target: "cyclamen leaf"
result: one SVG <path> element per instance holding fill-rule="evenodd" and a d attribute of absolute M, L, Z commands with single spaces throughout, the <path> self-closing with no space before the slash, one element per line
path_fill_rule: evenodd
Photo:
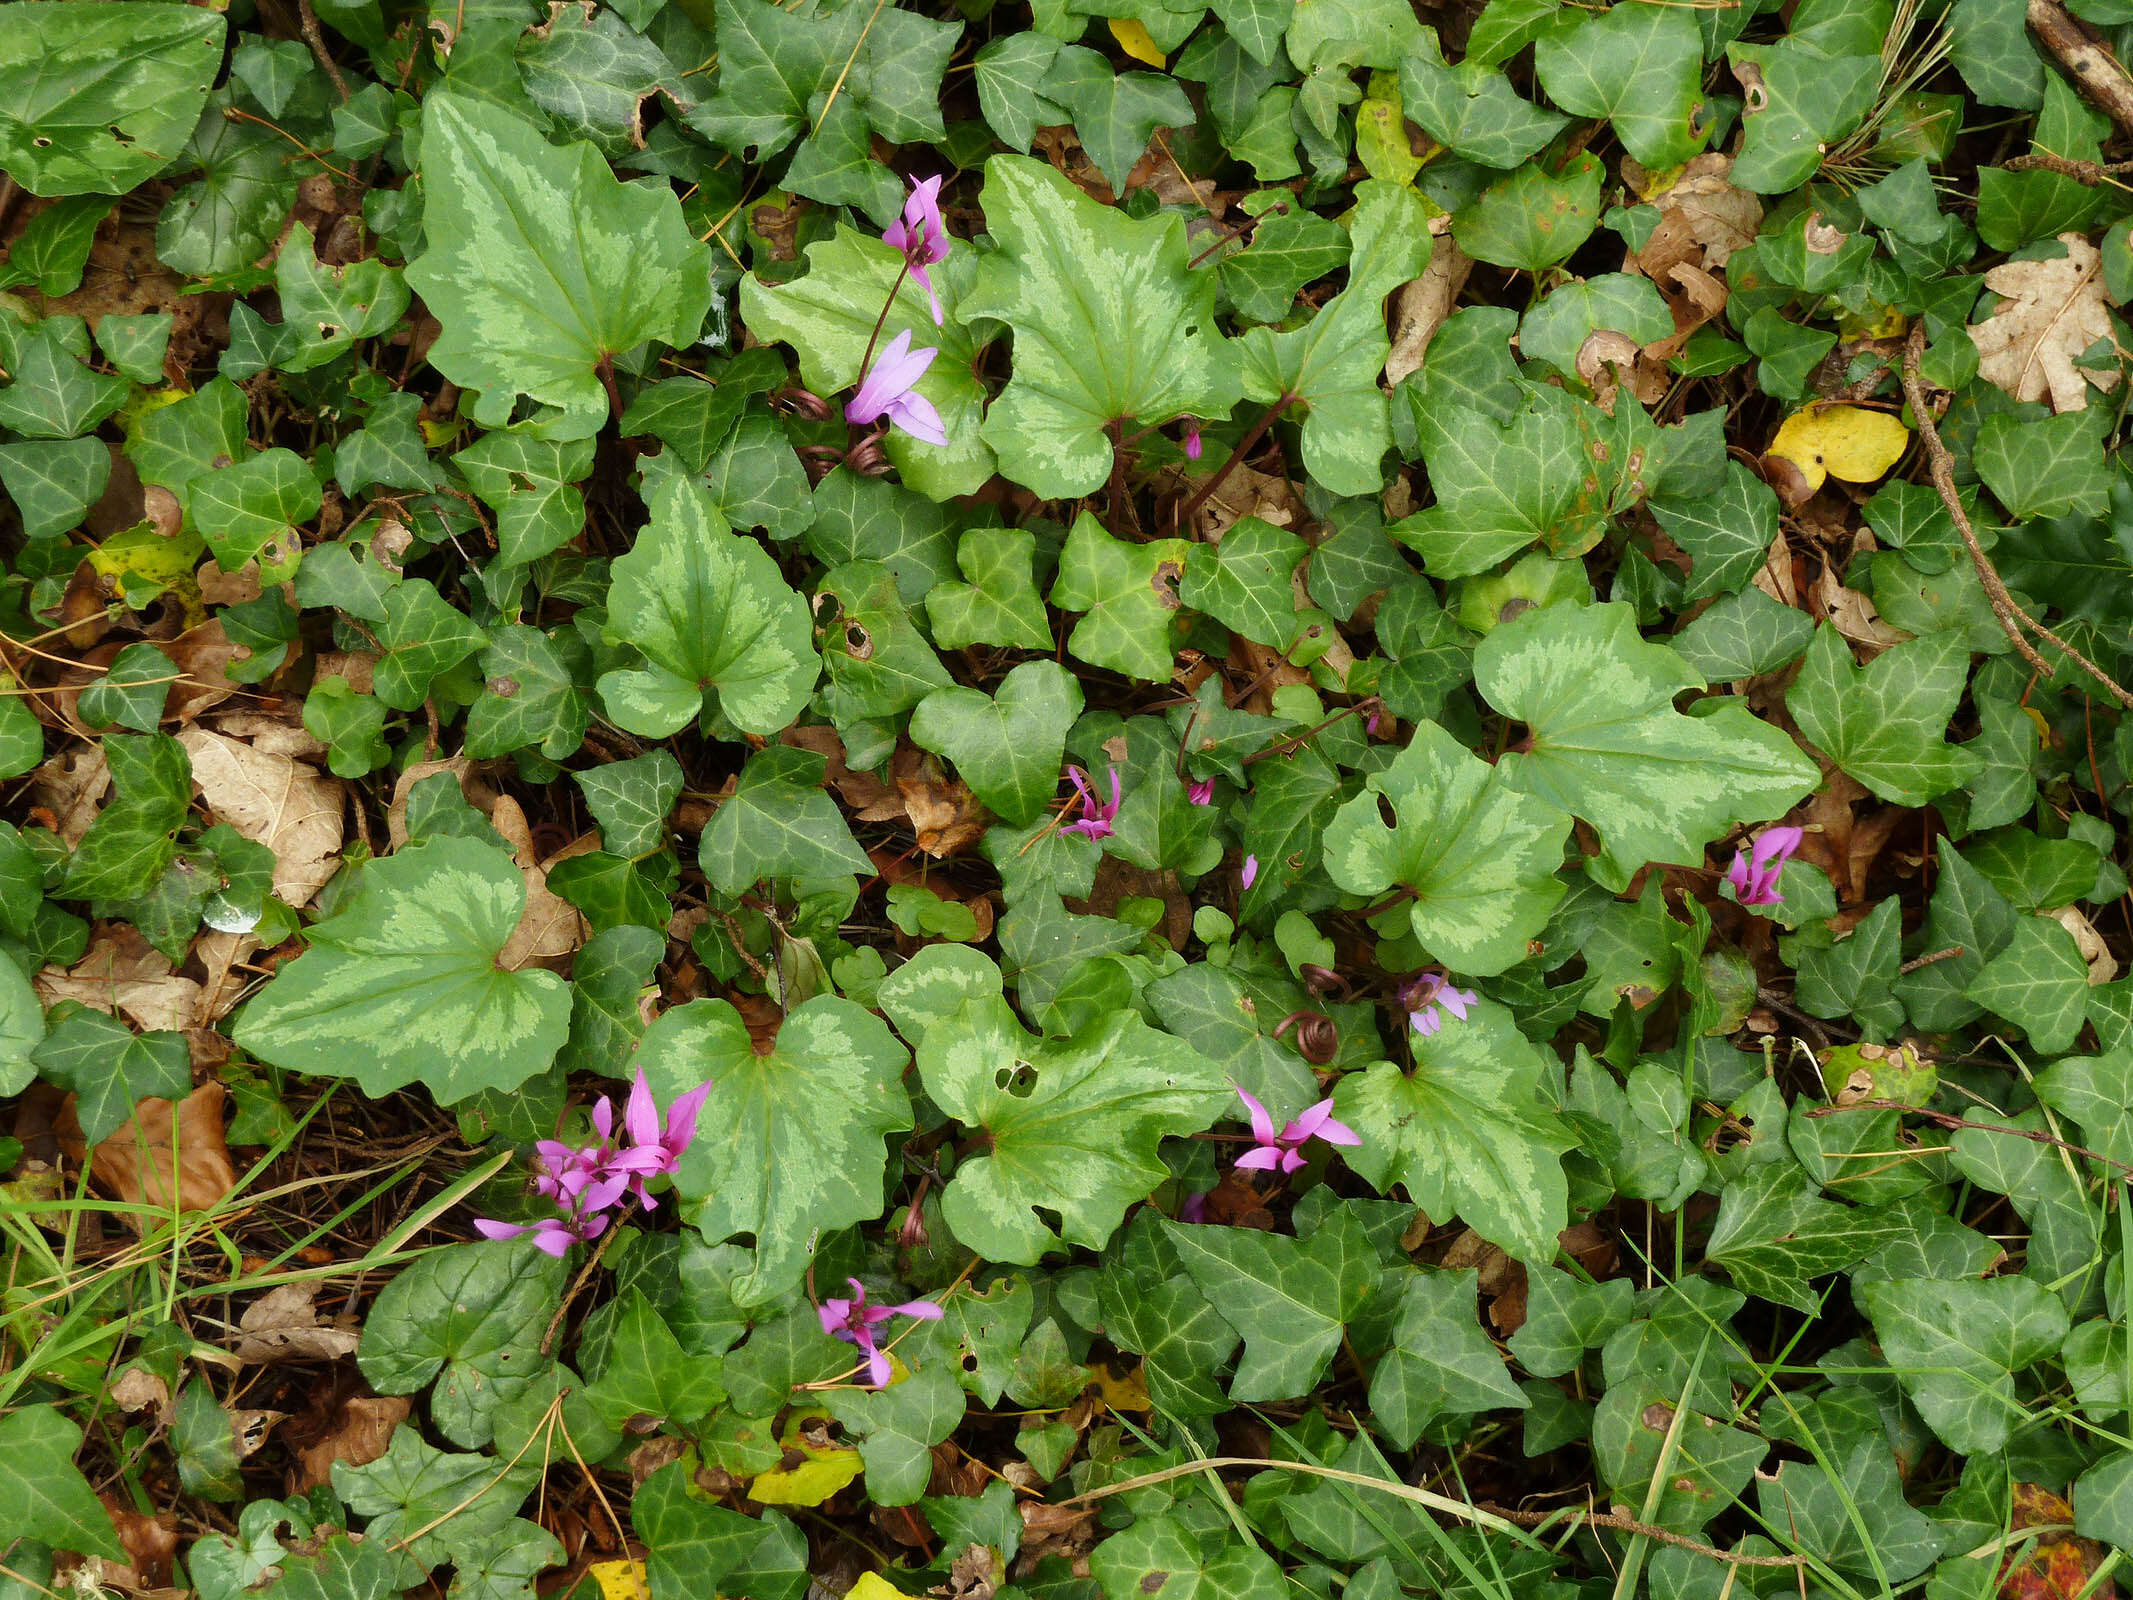
<path fill-rule="evenodd" d="M 1335 1115 L 1361 1136 L 1361 1145 L 1343 1152 L 1346 1163 L 1382 1193 L 1399 1184 L 1432 1219 L 1457 1217 L 1520 1260 L 1547 1263 L 1556 1253 L 1556 1236 L 1568 1222 L 1567 1186 L 1558 1153 L 1574 1143 L 1568 1131 L 1537 1099 L 1543 1065 L 1536 1047 L 1520 1035 L 1507 1009 L 1482 999 L 1464 1022 L 1447 1022 L 1436 1035 L 1411 1038 L 1416 1067 L 1407 1075 L 1389 1061 L 1343 1077 L 1335 1090 Z"/>
<path fill-rule="evenodd" d="M 246 1004 L 234 1035 L 244 1048 L 271 1065 L 319 1076 L 351 1076 L 373 1097 L 421 1081 L 443 1105 L 485 1089 L 509 1089 L 546 1069 L 567 1036 L 570 1007 L 568 984 L 541 968 L 502 971 L 496 963 L 518 923 L 527 896 L 524 878 L 501 850 L 469 839 L 437 836 L 366 866 L 344 908 L 308 929 L 309 949 Z"/>
<path fill-rule="evenodd" d="M 1328 491 L 1346 496 L 1374 493 L 1381 484 L 1381 459 L 1393 442 L 1380 378 L 1390 347 L 1384 316 L 1385 296 L 1418 275 L 1429 254 L 1428 212 L 1416 192 L 1378 179 L 1357 185 L 1348 286 L 1303 327 L 1288 331 L 1252 329 L 1239 342 L 1244 397 L 1267 403 L 1287 395 L 1304 405 L 1303 460 L 1311 476 Z"/>
<path fill-rule="evenodd" d="M 891 428 L 884 445 L 906 485 L 938 501 L 977 491 L 994 475 L 996 464 L 991 440 L 980 437 L 987 392 L 974 373 L 981 342 L 962 308 L 976 269 L 974 253 L 951 242 L 947 259 L 928 268 L 944 309 L 944 323 L 935 324 L 926 293 L 906 275 L 876 339 L 874 329 L 902 267 L 901 256 L 878 239 L 841 226 L 831 239 L 807 246 L 808 273 L 787 283 L 769 287 L 752 275 L 740 281 L 742 319 L 760 337 L 789 343 L 799 356 L 801 377 L 815 393 L 831 396 L 855 385 L 870 342 L 879 349 L 907 331 L 913 348 L 934 347 L 940 351 L 915 387 L 939 412 L 948 443 L 938 448 Z"/>
<path fill-rule="evenodd" d="M 988 1137 L 989 1148 L 959 1165 L 943 1197 L 943 1215 L 958 1239 L 990 1260 L 1032 1264 L 1062 1242 L 1100 1248 L 1131 1205 L 1162 1181 L 1167 1170 L 1155 1151 L 1162 1137 L 1202 1131 L 1235 1100 L 1216 1068 L 1183 1042 L 1149 1027 L 1132 1011 L 1117 1013 L 1084 1037 L 1060 1042 L 1041 1041 L 1026 1033 L 1003 998 L 991 996 L 966 1000 L 950 1024 L 928 1028 L 919 1049 L 919 1067 L 928 1095 L 953 1118 Z M 1037 1214 L 1039 1208 L 1060 1218 L 1058 1235 Z"/>
<path fill-rule="evenodd" d="M 1474 756 L 1434 722 L 1422 722 L 1390 768 L 1370 776 L 1364 792 L 1341 807 L 1325 830 L 1326 872 L 1343 890 L 1376 898 L 1396 884 L 1412 892 L 1409 915 L 1414 935 L 1431 955 L 1457 971 L 1491 976 L 1527 959 L 1527 943 L 1544 928 L 1565 887 L 1557 876 L 1571 824 L 1568 814 L 1498 781 L 1496 768 Z M 1389 805 L 1398 819 L 1388 828 L 1380 812 Z"/>
<path fill-rule="evenodd" d="M 660 739 L 686 725 L 715 693 L 717 708 L 739 728 L 768 738 L 792 722 L 812 691 L 819 668 L 805 601 L 787 585 L 774 559 L 755 541 L 731 533 L 697 482 L 673 477 L 653 495 L 651 523 L 613 567 L 608 634 L 611 641 L 640 648 L 653 664 L 652 671 L 619 670 L 602 673 L 597 686 L 612 718 L 629 732 Z"/>
<path fill-rule="evenodd" d="M 1235 354 L 1214 324 L 1215 275 L 1190 271 L 1183 223 L 1170 213 L 1138 221 L 1090 199 L 1051 167 L 1026 158 L 998 154 L 987 162 L 983 201 L 988 227 L 1001 248 L 980 264 L 973 289 L 955 309 L 958 320 L 998 319 L 1015 333 L 1012 378 L 987 412 L 980 433 L 998 454 L 1002 472 L 1046 499 L 1088 494 L 1106 479 L 1113 453 L 1106 431 L 1116 420 L 1156 426 L 1182 415 L 1226 418 L 1240 391 Z"/>
<path fill-rule="evenodd" d="M 695 342 L 711 299 L 709 248 L 690 234 L 671 189 L 621 184 L 590 143 L 557 149 L 521 118 L 482 101 L 434 92 L 424 100 L 422 152 L 427 250 L 406 267 L 407 280 L 443 325 L 427 359 L 451 381 L 480 392 L 473 415 L 487 427 L 506 423 L 518 394 L 574 414 L 573 428 L 588 435 L 607 417 L 608 400 L 597 368 L 650 339 L 683 347 Z"/>
<path fill-rule="evenodd" d="M 633 1057 L 663 1104 L 707 1081 L 713 1086 L 698 1118 L 698 1132 L 674 1178 L 688 1220 L 712 1243 L 745 1234 L 755 1239 L 754 1269 L 731 1280 L 731 1294 L 740 1306 L 764 1306 L 794 1287 L 804 1272 L 822 1235 L 881 1214 L 887 1158 L 884 1136 L 912 1127 L 910 1106 L 900 1078 L 909 1056 L 881 1020 L 848 1000 L 819 995 L 787 1013 L 770 1053 L 760 1055 L 741 1016 L 725 1001 L 697 1000 L 664 1013 L 646 1032 Z"/>
<path fill-rule="evenodd" d="M 93 8 L 58 3 L 11 12 L 0 50 L 0 166 L 36 196 L 121 195 L 148 180 L 174 160 L 190 138 L 222 61 L 226 23 L 221 13 L 128 0 Z"/>
<path fill-rule="evenodd" d="M 1816 786 L 1820 772 L 1784 733 L 1759 720 L 1737 699 L 1728 699 L 1710 716 L 1688 717 L 1673 710 L 1673 697 L 1704 682 L 1673 649 L 1639 638 L 1630 606 L 1614 603 L 1589 607 L 1553 606 L 1530 610 L 1490 633 L 1476 652 L 1476 686 L 1495 709 L 1532 727 L 1531 745 L 1497 764 L 1503 782 L 1591 822 L 1600 837 L 1603 852 L 1590 863 L 1595 879 L 1619 890 L 1644 862 L 1699 863 L 1706 846 L 1734 823 L 1779 815 Z"/>

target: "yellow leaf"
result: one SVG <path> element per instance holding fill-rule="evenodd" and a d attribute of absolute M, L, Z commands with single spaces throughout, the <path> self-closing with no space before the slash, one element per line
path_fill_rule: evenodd
<path fill-rule="evenodd" d="M 1358 159 L 1370 176 L 1404 186 L 1411 184 L 1424 162 L 1413 151 L 1408 137 L 1402 103 L 1397 99 L 1364 98 L 1357 107 L 1355 145 Z"/>
<path fill-rule="evenodd" d="M 1151 1406 L 1142 1366 L 1138 1363 L 1122 1377 L 1114 1377 L 1104 1364 L 1096 1363 L 1094 1368 L 1106 1406 L 1113 1411 L 1148 1412 Z"/>
<path fill-rule="evenodd" d="M 599 1586 L 603 1600 L 649 1600 L 648 1575 L 644 1562 L 635 1560 L 618 1560 L 591 1564 L 587 1570 Z"/>
<path fill-rule="evenodd" d="M 1800 470 L 1810 490 L 1819 489 L 1831 475 L 1845 482 L 1868 483 L 1884 475 L 1901 457 L 1909 446 L 1910 432 L 1898 417 L 1886 412 L 1838 404 L 1810 407 L 1786 419 L 1764 454 L 1790 461 Z"/>
<path fill-rule="evenodd" d="M 1166 59 L 1142 23 L 1132 18 L 1114 18 L 1109 20 L 1110 30 L 1122 50 L 1129 56 L 1160 70 L 1166 67 Z"/>
<path fill-rule="evenodd" d="M 818 1507 L 861 1475 L 864 1466 L 858 1451 L 849 1448 L 807 1452 L 810 1458 L 791 1470 L 774 1469 L 754 1477 L 748 1490 L 751 1497 L 762 1504 Z"/>
<path fill-rule="evenodd" d="M 113 535 L 86 555 L 96 573 L 113 581 L 118 597 L 132 609 L 141 609 L 158 595 L 171 590 L 179 596 L 189 628 L 205 620 L 205 610 L 194 571 L 206 553 L 203 539 L 189 528 L 172 537 L 165 537 L 146 521 Z"/>
<path fill-rule="evenodd" d="M 847 1593 L 846 1600 L 909 1600 L 904 1594 L 876 1573 L 869 1572 L 862 1575 Z"/>

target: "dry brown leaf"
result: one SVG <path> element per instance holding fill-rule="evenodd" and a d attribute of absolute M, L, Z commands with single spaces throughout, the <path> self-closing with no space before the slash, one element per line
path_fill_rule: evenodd
<path fill-rule="evenodd" d="M 100 1188 L 125 1204 L 142 1206 L 167 1215 L 175 1204 L 179 1211 L 210 1211 L 236 1187 L 236 1174 L 226 1146 L 223 1117 L 226 1092 L 219 1082 L 208 1082 L 178 1102 L 152 1097 L 138 1102 L 134 1116 L 94 1148 L 90 1158 L 91 1175 Z M 145 1233 L 151 1218 L 129 1215 L 127 1221 Z M 175 1186 L 172 1180 L 174 1142 L 176 1165 Z"/>
<path fill-rule="evenodd" d="M 1430 257 L 1421 275 L 1402 287 L 1395 295 L 1391 347 L 1383 372 L 1385 384 L 1392 387 L 1422 366 L 1428 345 L 1452 311 L 1475 263 L 1453 241 L 1448 229 L 1435 237 Z"/>
<path fill-rule="evenodd" d="M 496 791 L 477 774 L 473 763 L 463 755 L 411 764 L 396 781 L 387 816 L 388 835 L 391 848 L 396 851 L 407 845 L 406 811 L 411 790 L 422 780 L 439 773 L 451 773 L 459 783 L 463 794 L 470 804 L 487 816 L 496 803 Z"/>
<path fill-rule="evenodd" d="M 2088 967 L 2088 982 L 2092 985 L 2101 985 L 2113 981 L 2119 973 L 2119 966 L 2102 937 L 2088 917 L 2075 906 L 2068 906 L 2041 913 L 2063 926 L 2074 938 L 2081 955 Z"/>
<path fill-rule="evenodd" d="M 405 1397 L 358 1396 L 346 1400 L 338 1407 L 325 1435 L 297 1452 L 300 1477 L 298 1492 L 306 1492 L 331 1482 L 333 1464 L 340 1461 L 359 1468 L 384 1456 L 393 1430 L 411 1414 L 411 1402 Z"/>
<path fill-rule="evenodd" d="M 2113 337 L 2099 251 L 2082 234 L 2070 232 L 2058 236 L 2067 253 L 2059 259 L 2006 262 L 1985 274 L 1985 286 L 2005 299 L 1990 318 L 1968 328 L 1979 353 L 1979 375 L 2020 401 L 2049 399 L 2055 413 L 2086 409 L 2090 386 L 2107 393 L 2118 384 L 2118 370 L 2095 372 L 2077 367 L 2074 362 L 2096 341 Z"/>
<path fill-rule="evenodd" d="M 573 954 L 590 934 L 578 910 L 547 887 L 547 873 L 535 847 L 524 811 L 515 798 L 501 794 L 491 810 L 490 823 L 510 846 L 526 887 L 526 901 L 521 917 L 496 961 L 503 970 L 515 971 L 532 964 L 554 964 Z"/>
<path fill-rule="evenodd" d="M 161 1412 L 171 1401 L 170 1390 L 164 1380 L 135 1365 L 126 1369 L 108 1391 L 109 1398 L 118 1409 L 128 1413 L 150 1409 Z"/>
<path fill-rule="evenodd" d="M 157 1590 L 170 1582 L 177 1545 L 176 1513 L 167 1511 L 151 1515 L 140 1512 L 111 1493 L 99 1496 L 112 1521 L 118 1541 L 128 1559 L 122 1564 L 94 1556 L 78 1572 L 72 1588 L 86 1600 L 100 1592 L 96 1587 L 83 1585 L 79 1579 L 90 1576 L 94 1583 L 136 1591 Z"/>
<path fill-rule="evenodd" d="M 211 1024 L 223 1019 L 244 994 L 254 975 L 237 969 L 259 950 L 259 940 L 253 935 L 204 930 L 195 938 L 192 955 L 205 971 L 201 1003 L 202 1022 Z"/>
<path fill-rule="evenodd" d="M 301 726 L 299 705 L 285 702 L 291 717 L 286 718 L 255 710 L 234 710 L 219 715 L 211 721 L 215 731 L 248 743 L 265 752 L 315 764 L 323 762 L 329 755 L 329 746 Z"/>
<path fill-rule="evenodd" d="M 1831 622 L 1846 639 L 1861 647 L 1867 660 L 1896 645 L 1910 639 L 1912 635 L 1883 621 L 1868 597 L 1843 585 L 1829 566 L 1825 565 L 1815 579 L 1809 612 Z"/>
<path fill-rule="evenodd" d="M 230 699 L 238 691 L 226 675 L 229 664 L 238 658 L 239 647 L 228 638 L 218 617 L 160 644 L 170 656 L 182 677 L 172 685 L 164 716 L 186 726 L 208 710 Z"/>
<path fill-rule="evenodd" d="M 77 846 L 98 814 L 100 801 L 110 782 L 108 767 L 99 743 L 72 746 L 51 757 L 38 768 L 31 782 L 37 804 L 52 814 L 54 830 L 70 848 Z"/>
<path fill-rule="evenodd" d="M 343 838 L 343 785 L 307 764 L 196 726 L 177 735 L 191 759 L 194 786 L 217 820 L 275 851 L 274 893 L 292 907 L 304 907 L 337 870 Z"/>
<path fill-rule="evenodd" d="M 354 1352 L 360 1339 L 358 1331 L 319 1323 L 315 1305 L 319 1285 L 314 1279 L 278 1285 L 247 1307 L 240 1319 L 238 1340 L 234 1353 L 238 1361 L 248 1364 L 269 1364 L 292 1360 L 334 1360 Z"/>
<path fill-rule="evenodd" d="M 98 1010 L 121 1015 L 143 1029 L 187 1030 L 204 1025 L 203 992 L 199 984 L 175 974 L 170 961 L 148 944 L 135 928 L 123 925 L 99 937 L 73 969 L 45 968 L 34 977 L 35 989 L 47 1007 L 61 999 L 72 999 Z"/>
<path fill-rule="evenodd" d="M 974 847 L 991 823 L 991 816 L 961 780 L 948 778 L 936 759 L 908 746 L 898 750 L 891 764 L 897 790 L 921 848 L 936 859 L 958 855 Z"/>
<path fill-rule="evenodd" d="M 1669 187 L 1646 198 L 1661 211 L 1661 220 L 1632 261 L 1646 276 L 1663 281 L 1669 268 L 1680 260 L 1692 261 L 1711 269 L 1722 268 L 1734 252 L 1752 245 L 1762 224 L 1763 208 L 1759 197 L 1730 183 L 1731 157 L 1708 152 L 1689 161 Z"/>

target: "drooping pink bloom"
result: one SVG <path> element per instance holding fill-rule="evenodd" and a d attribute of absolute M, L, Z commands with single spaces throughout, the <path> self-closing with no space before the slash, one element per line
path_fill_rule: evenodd
<path fill-rule="evenodd" d="M 1247 891 L 1251 888 L 1259 873 L 1259 862 L 1256 855 L 1247 855 L 1243 862 L 1240 873 L 1241 887 Z"/>
<path fill-rule="evenodd" d="M 910 350 L 910 332 L 906 328 L 881 350 L 844 410 L 848 421 L 863 426 L 884 417 L 916 438 L 936 446 L 946 446 L 945 428 L 934 405 L 914 389 L 939 352 L 936 346 Z"/>
<path fill-rule="evenodd" d="M 1452 986 L 1448 978 L 1441 973 L 1425 972 L 1403 985 L 1399 997 L 1415 1032 L 1426 1037 L 1436 1034 L 1442 1026 L 1443 1014 L 1447 1012 L 1456 1020 L 1465 1020 L 1470 1007 L 1478 1002 L 1478 995 L 1472 990 L 1462 991 Z"/>
<path fill-rule="evenodd" d="M 474 1227 L 483 1237 L 493 1240 L 506 1240 L 530 1233 L 535 1247 L 559 1259 L 565 1255 L 571 1244 L 595 1240 L 606 1228 L 610 1219 L 606 1211 L 590 1211 L 577 1214 L 543 1218 L 531 1224 L 511 1224 L 484 1218 L 475 1218 Z"/>
<path fill-rule="evenodd" d="M 1749 852 L 1738 851 L 1725 876 L 1736 892 L 1737 902 L 1745 906 L 1764 906 L 1780 904 L 1784 899 L 1776 888 L 1784 865 L 1797 850 L 1804 836 L 1804 830 L 1796 825 L 1768 828 L 1754 840 Z"/>
<path fill-rule="evenodd" d="M 912 276 L 927 293 L 936 326 L 943 324 L 943 310 L 926 268 L 945 259 L 950 250 L 937 199 L 944 178 L 937 176 L 916 182 L 899 218 L 890 224 L 883 234 L 883 241 L 905 257 Z"/>
<path fill-rule="evenodd" d="M 929 1300 L 916 1300 L 896 1305 L 869 1307 L 865 1286 L 855 1278 L 848 1278 L 854 1297 L 826 1299 L 817 1310 L 823 1332 L 858 1348 L 867 1358 L 869 1387 L 879 1389 L 886 1386 L 893 1372 L 887 1355 L 876 1346 L 875 1329 L 893 1316 L 902 1315 L 922 1320 L 939 1320 L 943 1314 L 940 1306 Z"/>
<path fill-rule="evenodd" d="M 1180 1206 L 1177 1218 L 1179 1222 L 1189 1224 L 1204 1224 L 1207 1219 L 1207 1195 L 1203 1193 L 1193 1193 L 1187 1195 Z"/>
<path fill-rule="evenodd" d="M 646 1179 L 674 1174 L 695 1133 L 697 1117 L 711 1087 L 708 1081 L 676 1098 L 662 1119 L 645 1074 L 640 1070 L 633 1083 L 625 1115 L 625 1131 L 631 1144 L 614 1157 L 610 1169 L 627 1175 L 629 1192 L 645 1210 L 657 1209 L 657 1200 L 646 1191 Z"/>
<path fill-rule="evenodd" d="M 1235 1161 L 1236 1168 L 1248 1170 L 1279 1170 L 1285 1174 L 1294 1173 L 1306 1163 L 1298 1148 L 1313 1137 L 1333 1145 L 1354 1146 L 1362 1143 L 1356 1132 L 1332 1118 L 1333 1100 L 1328 1098 L 1311 1106 L 1277 1132 L 1266 1107 L 1241 1086 L 1232 1084 L 1247 1108 L 1256 1146 Z"/>
<path fill-rule="evenodd" d="M 1189 802 L 1196 806 L 1205 806 L 1211 804 L 1214 781 L 1212 777 L 1186 781 L 1185 788 Z"/>
<path fill-rule="evenodd" d="M 1203 443 L 1200 425 L 1198 419 L 1187 419 L 1183 441 L 1183 451 L 1188 460 L 1198 461 L 1201 457 L 1203 452 Z"/>
<path fill-rule="evenodd" d="M 1077 792 L 1082 814 L 1076 821 L 1066 824 L 1059 830 L 1063 833 L 1079 834 L 1092 840 L 1099 840 L 1110 837 L 1114 832 L 1113 824 L 1121 803 L 1121 789 L 1115 765 L 1108 769 L 1112 797 L 1108 805 L 1100 802 L 1093 788 L 1089 774 L 1079 767 L 1069 765 L 1064 774 L 1072 783 Z"/>

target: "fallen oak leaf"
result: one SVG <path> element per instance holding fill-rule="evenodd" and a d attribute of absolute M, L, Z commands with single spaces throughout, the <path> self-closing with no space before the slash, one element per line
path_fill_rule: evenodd
<path fill-rule="evenodd" d="M 2004 298 L 1991 317 L 1967 329 L 1979 353 L 1979 375 L 2021 402 L 2049 399 L 2055 413 L 2086 409 L 2090 386 L 2107 393 L 2118 385 L 2118 370 L 2088 371 L 2075 364 L 2093 343 L 2113 337 L 2099 250 L 2081 234 L 2071 232 L 2058 235 L 2066 254 L 2056 259 L 2005 262 L 1984 275 L 1985 287 Z"/>
<path fill-rule="evenodd" d="M 234 1353 L 238 1361 L 248 1364 L 266 1364 L 294 1360 L 332 1361 L 355 1351 L 361 1337 L 357 1331 L 320 1324 L 315 1307 L 319 1284 L 308 1280 L 276 1286 L 246 1308 L 239 1321 L 239 1337 Z"/>

